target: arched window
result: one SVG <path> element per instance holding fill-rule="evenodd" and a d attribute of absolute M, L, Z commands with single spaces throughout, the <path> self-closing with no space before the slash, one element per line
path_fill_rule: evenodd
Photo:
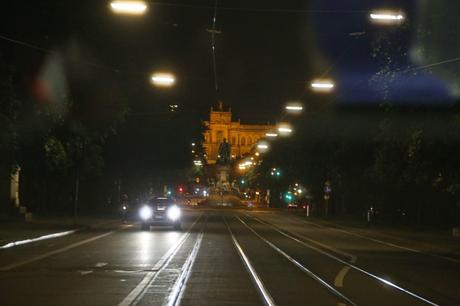
<path fill-rule="evenodd" d="M 248 137 L 248 145 L 252 145 L 252 138 L 250 137 Z"/>
<path fill-rule="evenodd" d="M 231 145 L 232 143 L 232 145 L 236 145 L 236 137 L 232 137 Z"/>
<path fill-rule="evenodd" d="M 241 145 L 244 146 L 246 145 L 246 141 L 245 137 L 242 137 L 241 140 Z"/>

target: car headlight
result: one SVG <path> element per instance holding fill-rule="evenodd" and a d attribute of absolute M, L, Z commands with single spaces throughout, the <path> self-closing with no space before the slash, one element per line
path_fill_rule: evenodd
<path fill-rule="evenodd" d="M 153 211 L 151 207 L 147 206 L 143 206 L 140 210 L 139 215 L 140 213 L 140 217 L 144 220 L 147 220 L 151 218 L 153 214 Z"/>
<path fill-rule="evenodd" d="M 172 206 L 167 212 L 167 217 L 173 221 L 175 221 L 179 219 L 181 215 L 181 210 L 176 206 Z"/>

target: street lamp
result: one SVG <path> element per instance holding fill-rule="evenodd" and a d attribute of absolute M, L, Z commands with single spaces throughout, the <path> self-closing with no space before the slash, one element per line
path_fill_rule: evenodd
<path fill-rule="evenodd" d="M 278 133 L 274 132 L 269 132 L 264 135 L 268 138 L 274 138 L 278 137 Z"/>
<path fill-rule="evenodd" d="M 169 73 L 155 73 L 151 76 L 151 80 L 152 84 L 158 87 L 172 87 L 176 82 L 175 76 Z"/>
<path fill-rule="evenodd" d="M 311 82 L 311 86 L 310 84 L 312 90 L 317 92 L 328 93 L 332 91 L 334 89 L 335 85 L 333 81 L 332 80 L 324 79 L 316 79 Z"/>
<path fill-rule="evenodd" d="M 148 8 L 146 2 L 142 1 L 113 1 L 109 4 L 113 12 L 117 14 L 132 15 L 142 15 L 146 13 Z"/>
<path fill-rule="evenodd" d="M 301 103 L 297 102 L 289 102 L 286 106 L 285 108 L 288 113 L 295 114 L 300 114 L 303 110 L 303 105 Z"/>
<path fill-rule="evenodd" d="M 292 134 L 293 130 L 291 126 L 288 124 L 280 124 L 278 128 L 278 131 L 281 136 L 287 136 L 291 134 Z"/>
<path fill-rule="evenodd" d="M 380 24 L 389 25 L 399 24 L 403 23 L 405 19 L 405 15 L 403 13 L 389 10 L 378 10 L 371 12 L 369 16 L 372 22 Z"/>
<path fill-rule="evenodd" d="M 262 153 L 266 152 L 269 148 L 269 146 L 267 142 L 261 142 L 257 144 L 257 148 L 258 152 L 257 153 L 261 152 Z"/>

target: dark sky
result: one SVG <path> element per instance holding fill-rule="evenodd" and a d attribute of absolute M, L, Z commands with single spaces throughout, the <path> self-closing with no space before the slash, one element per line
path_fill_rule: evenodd
<path fill-rule="evenodd" d="M 305 88 L 306 81 L 329 70 L 327 75 L 338 80 L 337 92 L 338 100 L 349 101 L 379 101 L 383 97 L 376 85 L 370 81 L 383 63 L 370 55 L 382 30 L 369 24 L 368 12 L 374 8 L 400 8 L 406 13 L 410 22 L 406 29 L 401 31 L 389 30 L 388 39 L 403 47 L 390 49 L 390 55 L 396 58 L 395 70 L 415 66 L 410 57 L 416 27 L 422 23 L 424 11 L 420 0 L 348 0 L 272 1 L 268 0 L 236 1 L 222 0 L 218 1 L 217 27 L 223 32 L 217 38 L 217 69 L 220 90 L 216 98 L 214 87 L 209 29 L 212 23 L 214 0 L 176 1 L 152 1 L 148 15 L 141 17 L 123 17 L 113 15 L 108 8 L 108 1 L 34 1 L 19 0 L 8 2 L 1 11 L 1 35 L 48 50 L 58 50 L 66 57 L 77 58 L 80 62 L 77 68 L 97 76 L 123 80 L 123 87 L 116 90 L 130 99 L 130 106 L 137 112 L 157 111 L 172 103 L 180 104 L 183 110 L 205 117 L 209 106 L 215 103 L 217 98 L 232 106 L 236 115 L 244 120 L 268 121 L 277 119 L 284 102 L 291 99 L 311 99 Z M 427 75 L 413 77 L 405 74 L 394 88 L 393 96 L 394 100 L 411 101 L 418 98 L 420 89 L 424 88 L 429 101 L 450 99 L 452 95 L 444 79 Z M 25 46 L 2 40 L 0 45 L 6 59 L 14 61 L 20 73 L 31 76 L 41 69 L 49 54 Z M 155 70 L 171 70 L 178 76 L 178 85 L 168 92 L 153 89 L 148 82 L 149 73 Z M 451 14 L 441 5 L 430 8 L 430 14 L 447 21 Z M 447 24 L 442 30 L 448 37 L 458 35 L 458 24 Z M 353 38 L 348 33 L 361 31 L 366 33 L 363 37 Z M 434 61 L 445 58 L 432 56 L 436 50 L 427 55 Z M 442 49 L 446 46 L 441 44 L 437 49 Z M 66 72 L 76 74 L 82 71 Z"/>
<path fill-rule="evenodd" d="M 111 101 L 124 101 L 132 111 L 120 133 L 126 144 L 126 156 L 141 169 L 145 166 L 187 157 L 188 146 L 199 131 L 201 120 L 207 119 L 209 109 L 218 99 L 232 107 L 235 117 L 247 122 L 273 122 L 280 118 L 285 101 L 302 99 L 307 105 L 319 99 L 307 89 L 310 80 L 321 75 L 336 80 L 335 102 L 344 104 L 377 105 L 383 102 L 441 105 L 457 100 L 460 93 L 460 39 L 460 28 L 457 14 L 460 10 L 460 2 L 447 0 L 431 1 L 405 0 L 312 0 L 296 1 L 250 0 L 218 0 L 217 28 L 223 32 L 216 37 L 216 58 L 219 93 L 215 93 L 210 35 L 207 31 L 212 25 L 214 0 L 152 1 L 147 16 L 133 18 L 114 15 L 109 9 L 109 1 L 83 0 L 78 1 L 46 0 L 42 1 L 16 0 L 3 4 L 0 13 L 0 55 L 13 69 L 23 88 L 22 96 L 41 97 L 36 85 L 37 78 L 48 82 L 56 99 L 67 97 L 89 104 L 105 101 L 94 114 L 94 122 L 111 110 Z M 408 17 L 401 27 L 383 27 L 370 24 L 368 12 L 376 8 L 401 9 Z M 149 85 L 149 74 L 157 70 L 172 71 L 178 78 L 177 86 L 168 90 L 159 90 Z M 176 116 L 164 115 L 170 104 L 179 104 L 181 112 Z M 175 157 L 172 152 L 183 152 Z M 387 74 L 378 74 L 386 68 Z M 359 36 L 349 35 L 361 31 Z"/>

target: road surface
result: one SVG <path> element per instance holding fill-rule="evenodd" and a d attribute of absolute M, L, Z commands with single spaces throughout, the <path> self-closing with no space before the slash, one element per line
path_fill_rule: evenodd
<path fill-rule="evenodd" d="M 357 233 L 352 230 L 334 227 L 284 212 L 270 211 L 250 211 L 238 209 L 195 209 L 185 212 L 183 228 L 180 232 L 169 228 L 153 228 L 148 231 L 141 231 L 138 223 L 109 223 L 101 227 L 79 231 L 70 235 L 0 250 L 0 305 L 185 305 L 428 305 L 460 305 L 460 260 L 447 254 L 434 254 Z"/>

